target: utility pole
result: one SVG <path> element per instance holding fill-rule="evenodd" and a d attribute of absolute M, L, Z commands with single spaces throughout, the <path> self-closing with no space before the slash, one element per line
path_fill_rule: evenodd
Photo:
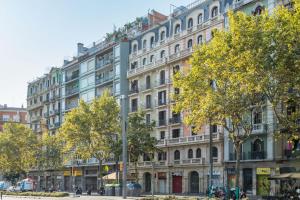
<path fill-rule="evenodd" d="M 210 162 L 209 164 L 210 168 L 209 183 L 209 195 L 212 196 L 212 192 L 213 178 L 213 163 L 212 148 L 212 133 L 213 129 L 212 131 L 211 119 L 209 122 L 209 156 Z"/>
<path fill-rule="evenodd" d="M 123 199 L 126 199 L 127 197 L 127 159 L 127 143 L 126 124 L 127 119 L 126 108 L 126 97 L 125 95 L 121 95 L 120 99 L 121 101 L 121 105 L 122 127 L 121 125 L 122 133 L 122 160 L 123 164 L 122 185 L 122 193 Z"/>

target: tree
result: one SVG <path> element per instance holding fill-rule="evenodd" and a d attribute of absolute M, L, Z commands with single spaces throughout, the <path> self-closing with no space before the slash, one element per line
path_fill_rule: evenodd
<path fill-rule="evenodd" d="M 186 111 L 190 114 L 185 118 L 185 122 L 189 124 L 195 124 L 199 127 L 203 124 L 210 122 L 222 125 L 227 130 L 236 150 L 236 187 L 239 186 L 239 156 L 241 144 L 248 138 L 251 133 L 253 128 L 252 119 L 252 112 L 256 109 L 267 103 L 271 103 L 278 122 L 281 126 L 291 128 L 295 123 L 295 119 L 299 119 L 299 112 L 294 112 L 291 117 L 287 117 L 287 111 L 293 103 L 299 106 L 299 95 L 297 100 L 296 97 L 300 89 L 299 85 L 300 81 L 299 57 L 300 47 L 299 42 L 300 32 L 299 4 L 295 2 L 295 8 L 291 11 L 282 7 L 276 8 L 271 16 L 266 12 L 259 16 L 249 16 L 241 12 L 234 13 L 229 11 L 229 29 L 224 31 L 218 31 L 214 33 L 214 37 L 209 43 L 197 48 L 191 59 L 192 68 L 187 75 L 178 74 L 174 77 L 175 87 L 182 88 L 182 93 L 176 97 L 176 111 Z M 293 89 L 298 92 L 289 92 Z M 292 111 L 296 110 L 292 107 Z"/>
<path fill-rule="evenodd" d="M 99 168 L 100 186 L 103 187 L 102 172 L 102 164 L 105 159 L 108 159 L 113 151 L 112 146 L 116 138 L 116 134 L 119 134 L 119 107 L 114 97 L 109 95 L 109 91 L 106 90 L 100 98 L 95 99 L 89 104 L 81 100 L 78 107 L 72 110 L 67 114 L 64 122 L 59 131 L 59 136 L 63 141 L 65 145 L 63 150 L 67 153 L 71 153 L 72 156 L 76 155 L 84 159 L 88 159 L 92 157 L 96 158 L 99 162 Z"/>
<path fill-rule="evenodd" d="M 128 153 L 130 161 L 133 162 L 135 170 L 135 181 L 138 182 L 138 177 L 137 164 L 140 156 L 142 156 L 147 152 L 148 156 L 154 157 L 154 154 L 157 150 L 156 146 L 157 142 L 156 138 L 152 137 L 151 134 L 151 130 L 152 132 L 154 125 L 155 127 L 155 122 L 147 123 L 145 120 L 145 113 L 140 111 L 130 115 L 128 121 L 128 130 L 127 134 L 128 146 Z"/>
<path fill-rule="evenodd" d="M 36 154 L 38 150 L 38 141 L 36 136 L 31 129 L 26 126 L 22 124 L 12 123 L 6 123 L 3 128 L 4 130 L 0 135 L 0 170 L 5 173 L 9 175 L 10 174 L 24 174 L 34 167 L 36 162 Z"/>

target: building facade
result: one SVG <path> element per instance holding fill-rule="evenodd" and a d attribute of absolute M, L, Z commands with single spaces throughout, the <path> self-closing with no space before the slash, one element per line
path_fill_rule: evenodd
<path fill-rule="evenodd" d="M 116 97 L 117 101 L 119 104 L 121 95 L 127 95 L 128 87 L 126 76 L 128 65 L 128 60 L 129 44 L 128 40 L 125 38 L 120 41 L 115 41 L 95 43 L 90 47 L 86 47 L 82 44 L 78 42 L 77 51 L 77 57 L 75 57 L 70 61 L 65 61 L 65 62 L 62 68 L 62 83 L 61 87 L 62 93 L 61 103 L 62 121 L 63 121 L 66 113 L 78 106 L 79 100 L 90 102 L 94 99 L 101 96 L 104 90 L 109 90 L 112 95 Z M 92 158 L 88 160 L 82 160 L 78 158 L 74 158 L 74 160 L 65 163 L 65 169 L 63 173 L 63 189 L 67 191 L 71 191 L 73 185 L 80 187 L 85 191 L 89 189 L 96 192 L 99 185 L 98 176 L 99 172 L 97 159 Z M 113 157 L 110 159 L 105 161 L 103 165 L 108 167 L 108 173 L 114 172 L 117 167 L 115 159 Z"/>
<path fill-rule="evenodd" d="M 131 40 L 131 49 L 129 58 L 130 68 L 127 75 L 129 82 L 129 114 L 141 110 L 146 111 L 146 122 L 155 121 L 156 126 L 152 134 L 159 141 L 158 146 L 162 151 L 155 155 L 154 164 L 150 161 L 148 156 L 143 156 L 138 164 L 139 180 L 143 188 L 143 192 L 151 192 L 153 187 L 155 193 L 160 193 L 164 194 L 173 193 L 204 193 L 207 191 L 209 175 L 209 126 L 203 126 L 202 130 L 198 133 L 193 131 L 193 127 L 189 127 L 183 124 L 184 113 L 173 113 L 172 108 L 173 104 L 172 95 L 180 92 L 180 89 L 172 87 L 172 77 L 176 72 L 185 73 L 190 67 L 188 61 L 195 47 L 207 42 L 213 37 L 213 31 L 216 29 L 223 29 L 224 25 L 224 12 L 231 2 L 223 1 L 197 1 L 185 7 L 183 6 L 177 8 L 163 21 L 140 34 Z M 223 152 L 223 127 L 213 126 L 213 144 L 212 153 L 214 170 L 213 171 L 213 179 L 214 185 L 224 185 Z M 152 177 L 154 177 L 154 185 L 151 184 Z"/>
<path fill-rule="evenodd" d="M 0 132 L 4 131 L 3 130 L 3 125 L 7 122 L 15 122 L 22 123 L 26 124 L 27 122 L 27 113 L 26 108 L 20 107 L 22 108 L 12 107 L 8 107 L 7 104 L 3 104 L 5 105 L 0 105 Z"/>

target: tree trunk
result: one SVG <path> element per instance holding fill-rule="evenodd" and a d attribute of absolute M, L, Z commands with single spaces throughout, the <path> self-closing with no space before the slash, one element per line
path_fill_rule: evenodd
<path fill-rule="evenodd" d="M 236 144 L 235 142 L 236 154 L 236 164 L 235 169 L 236 169 L 235 173 L 236 177 L 235 176 L 236 180 L 235 182 L 236 192 L 236 199 L 239 199 L 239 192 L 240 186 L 239 188 L 240 182 L 239 183 L 240 173 L 240 152 L 241 144 L 242 143 L 238 142 Z"/>
<path fill-rule="evenodd" d="M 135 170 L 135 180 L 137 184 L 138 182 L 138 175 L 137 162 L 134 162 Z"/>

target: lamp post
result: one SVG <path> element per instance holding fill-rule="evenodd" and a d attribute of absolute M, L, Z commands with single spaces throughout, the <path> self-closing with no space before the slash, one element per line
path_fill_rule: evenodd
<path fill-rule="evenodd" d="M 122 181 L 122 193 L 123 199 L 126 199 L 127 197 L 127 184 L 126 186 L 127 180 L 127 144 L 126 125 L 127 118 L 126 111 L 126 97 L 125 95 L 121 95 L 120 99 L 121 101 L 121 112 L 122 130 L 122 160 L 123 164 Z"/>

